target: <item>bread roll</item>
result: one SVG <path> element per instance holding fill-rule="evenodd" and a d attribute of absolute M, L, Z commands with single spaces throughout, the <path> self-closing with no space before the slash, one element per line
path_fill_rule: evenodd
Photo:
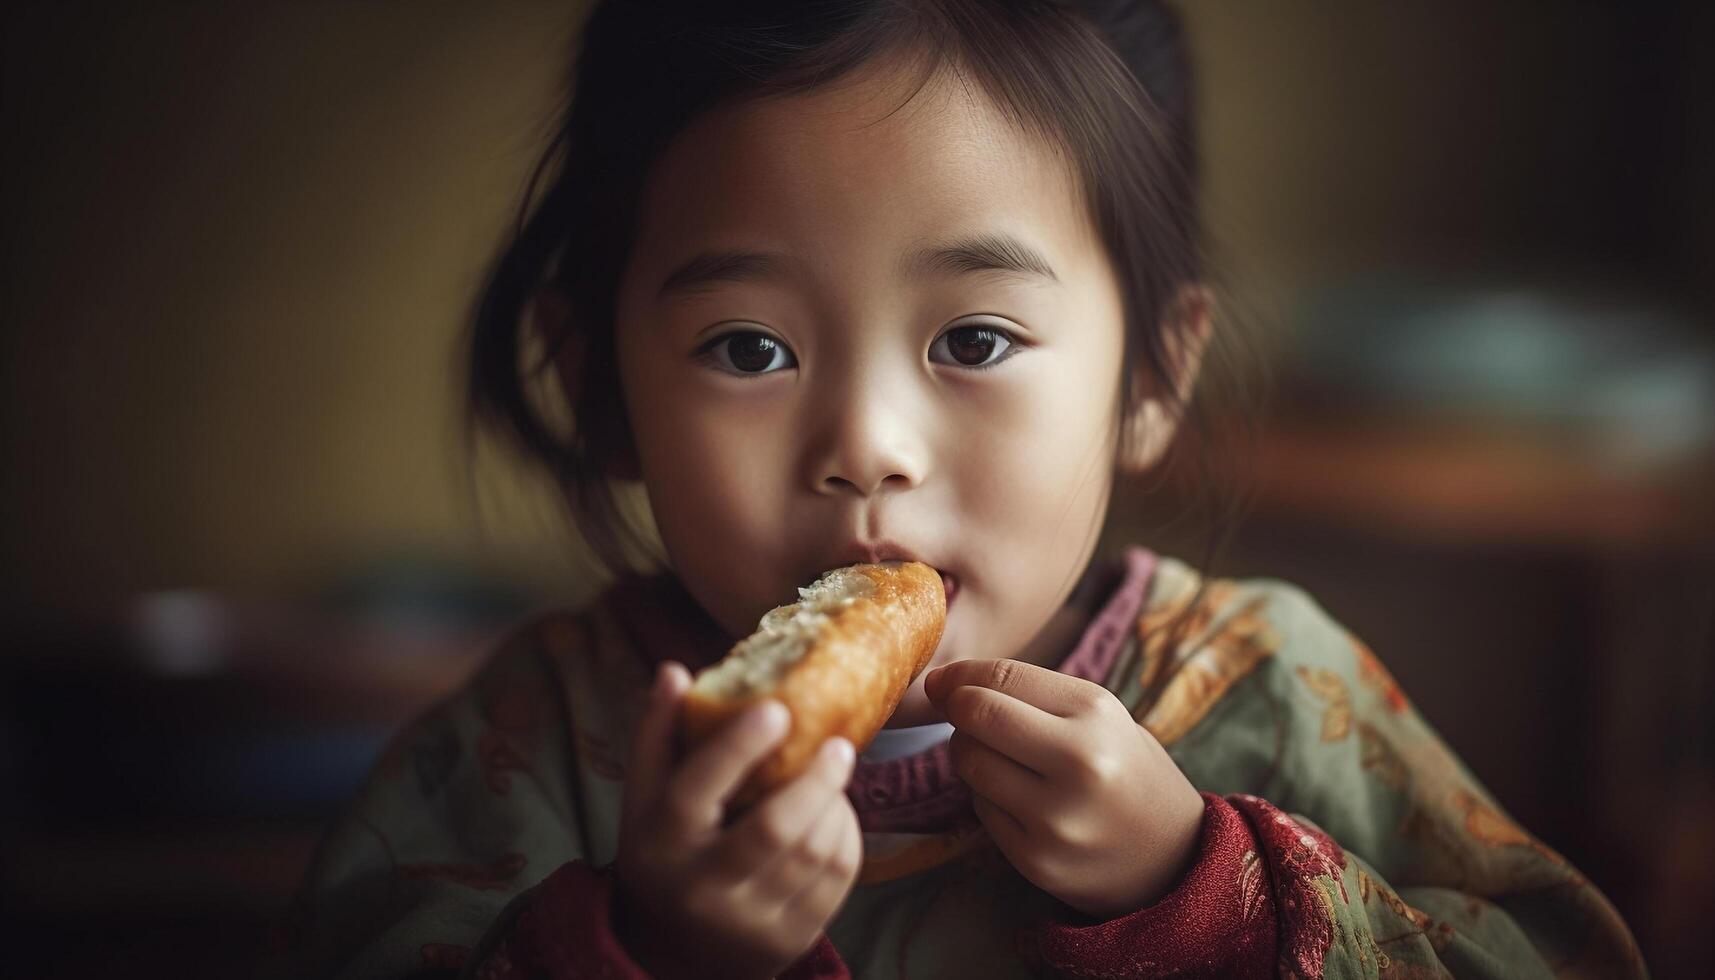
<path fill-rule="evenodd" d="M 799 588 L 800 601 L 773 609 L 763 616 L 755 633 L 736 644 L 721 661 L 698 672 L 682 704 L 683 727 L 689 746 L 704 740 L 735 715 L 769 696 L 784 703 L 791 715 L 788 733 L 777 749 L 754 769 L 732 802 L 739 807 L 751 803 L 805 771 L 826 739 L 843 735 L 861 753 L 891 715 L 915 676 L 928 664 L 942 637 L 947 609 L 941 576 L 919 561 L 854 565 L 826 572 L 807 588 Z"/>

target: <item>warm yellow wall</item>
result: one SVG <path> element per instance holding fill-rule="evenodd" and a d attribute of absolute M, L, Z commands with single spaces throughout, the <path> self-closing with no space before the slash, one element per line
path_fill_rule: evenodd
<path fill-rule="evenodd" d="M 17 107 L 37 137 L 27 157 L 16 231 L 27 230 L 6 319 L 17 319 L 6 364 L 8 562 L 37 598 L 188 585 L 272 589 L 374 548 L 414 544 L 474 555 L 479 544 L 459 473 L 453 345 L 483 266 L 509 218 L 554 109 L 555 85 L 576 17 L 562 6 L 441 4 L 152 7 L 121 14 L 37 14 L 39 54 L 16 69 L 31 86 Z M 549 580 L 567 573 L 546 535 L 553 513 L 536 497 L 534 509 L 511 508 L 494 527 L 496 558 Z"/>

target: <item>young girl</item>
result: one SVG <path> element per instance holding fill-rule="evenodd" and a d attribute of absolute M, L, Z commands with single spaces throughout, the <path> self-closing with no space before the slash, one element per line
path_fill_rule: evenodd
<path fill-rule="evenodd" d="M 623 575 L 590 609 L 545 614 L 517 630 L 470 685 L 400 735 L 313 864 L 299 921 L 301 976 L 670 977 L 1637 976 L 1643 968 L 1627 928 L 1588 880 L 1510 820 L 1418 716 L 1376 658 L 1300 592 L 1276 582 L 1203 581 L 1191 567 L 1134 545 L 1108 560 L 1096 548 L 1116 476 L 1154 468 L 1186 413 L 1213 316 L 1199 256 L 1189 81 L 1176 23 L 1157 3 L 945 0 L 726 3 L 611 0 L 588 22 L 550 186 L 495 267 L 476 318 L 473 405 L 558 476 L 584 536 Z M 777 703 L 761 706 L 689 755 L 674 751 L 674 718 L 691 670 L 711 662 L 823 569 L 891 557 L 924 560 L 942 573 L 950 606 L 942 645 L 864 757 L 836 739 L 804 775 L 743 812 L 725 802 L 791 723 Z M 640 482 L 665 552 L 661 575 L 628 574 L 645 540 L 613 495 Z M 538 346 L 570 410 L 558 419 L 534 399 L 524 353 Z"/>

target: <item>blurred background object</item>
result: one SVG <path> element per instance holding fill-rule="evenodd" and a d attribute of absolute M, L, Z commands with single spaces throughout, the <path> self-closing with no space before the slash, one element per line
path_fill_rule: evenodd
<path fill-rule="evenodd" d="M 5 235 L 0 410 L 4 646 L 0 646 L 0 909 L 27 942 L 16 975 L 241 976 L 266 946 L 312 846 L 394 729 L 463 679 L 503 630 L 536 608 L 583 603 L 603 584 L 541 480 L 488 453 L 467 474 L 458 425 L 456 340 L 485 264 L 506 230 L 559 98 L 555 88 L 584 6 L 26 4 L 4 32 Z M 1255 502 L 1216 570 L 1301 583 L 1385 659 L 1427 717 L 1520 821 L 1591 875 L 1628 915 L 1658 976 L 1700 976 L 1703 911 L 1715 900 L 1715 401 L 1715 16 L 1705 4 L 1183 4 L 1198 68 L 1210 225 L 1229 307 L 1278 383 L 1251 455 L 1218 462 L 1212 478 L 1252 486 Z M 1118 495 L 1110 536 L 1199 559 L 1203 530 L 1174 520 L 1184 493 L 1150 481 Z"/>

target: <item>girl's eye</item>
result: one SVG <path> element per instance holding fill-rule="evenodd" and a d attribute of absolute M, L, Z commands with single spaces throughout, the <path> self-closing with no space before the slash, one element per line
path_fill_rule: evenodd
<path fill-rule="evenodd" d="M 936 339 L 930 350 L 930 359 L 934 362 L 972 368 L 988 368 L 1008 358 L 1019 349 L 1018 345 L 1005 331 L 986 326 L 962 326 L 949 330 Z M 936 356 L 940 352 L 944 352 L 944 356 Z"/>
<path fill-rule="evenodd" d="M 722 369 L 737 374 L 762 374 L 797 366 L 788 348 L 772 337 L 758 332 L 744 331 L 727 334 L 714 340 L 704 347 L 701 354 Z"/>

